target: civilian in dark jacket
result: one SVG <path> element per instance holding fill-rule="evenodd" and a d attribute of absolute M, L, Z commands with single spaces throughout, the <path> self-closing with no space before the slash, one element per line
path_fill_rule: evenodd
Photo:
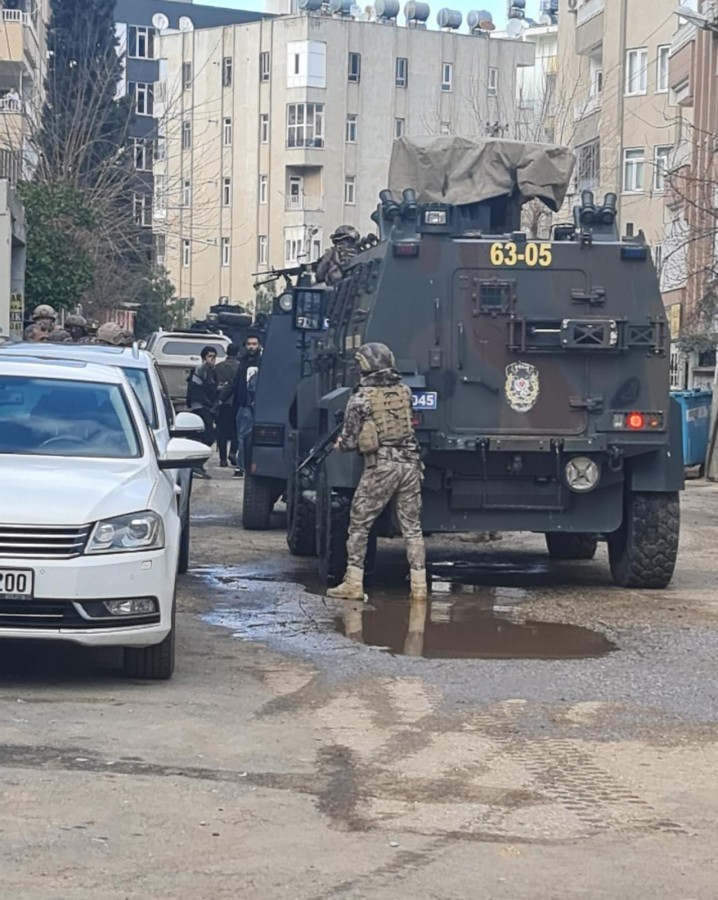
<path fill-rule="evenodd" d="M 250 448 L 250 442 L 254 419 L 254 403 L 257 379 L 262 357 L 262 348 L 258 337 L 250 332 L 245 342 L 245 354 L 240 362 L 235 383 L 234 403 L 238 444 L 235 477 L 244 477 Z"/>
<path fill-rule="evenodd" d="M 217 381 L 218 399 L 219 404 L 217 410 L 217 444 L 220 461 L 220 467 L 228 467 L 228 461 L 234 466 L 236 465 L 237 441 L 236 416 L 234 406 L 234 397 L 237 374 L 240 364 L 238 357 L 240 347 L 235 344 L 230 344 L 227 349 L 227 358 L 215 366 L 214 373 Z M 229 456 L 227 450 L 229 444 Z"/>
<path fill-rule="evenodd" d="M 217 381 L 214 369 L 216 361 L 216 350 L 210 346 L 205 346 L 201 352 L 202 363 L 196 368 L 188 380 L 187 401 L 188 408 L 201 417 L 205 425 L 205 429 L 199 440 L 211 447 L 215 438 L 214 420 L 217 403 Z M 210 478 L 203 465 L 192 470 L 197 477 Z"/>

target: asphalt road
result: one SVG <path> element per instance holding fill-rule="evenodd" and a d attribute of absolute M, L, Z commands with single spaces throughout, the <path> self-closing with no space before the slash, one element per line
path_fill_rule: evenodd
<path fill-rule="evenodd" d="M 718 896 L 715 826 L 718 816 L 718 589 L 718 486 L 695 481 L 684 496 L 682 546 L 676 578 L 665 592 L 622 591 L 611 586 L 603 548 L 593 563 L 549 563 L 539 537 L 513 534 L 491 545 L 460 538 L 430 540 L 434 595 L 420 630 L 406 605 L 399 547 L 383 546 L 371 608 L 329 603 L 316 593 L 312 561 L 289 558 L 280 526 L 268 533 L 245 533 L 239 523 L 241 483 L 217 469 L 213 481 L 196 485 L 192 572 L 181 580 L 177 674 L 169 684 L 126 682 L 112 653 L 89 654 L 70 647 L 3 644 L 0 659 L 0 897 L 40 900 L 259 898 L 383 900 L 547 900 L 551 898 L 712 900 Z"/>

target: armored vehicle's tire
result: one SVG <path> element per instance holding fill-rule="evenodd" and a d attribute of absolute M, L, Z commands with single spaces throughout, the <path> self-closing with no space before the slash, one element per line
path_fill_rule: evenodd
<path fill-rule="evenodd" d="M 288 519 L 287 542 L 291 555 L 305 557 L 315 556 L 317 551 L 316 524 L 316 505 L 309 502 L 303 497 L 303 490 L 307 487 L 306 478 L 294 475 L 287 486 L 287 515 Z"/>
<path fill-rule="evenodd" d="M 273 479 L 264 478 L 247 474 L 244 480 L 244 487 L 242 517 L 243 527 L 247 530 L 266 530 L 270 529 L 271 515 L 276 498 L 276 486 Z"/>
<path fill-rule="evenodd" d="M 316 531 L 319 578 L 330 587 L 340 583 L 346 571 L 347 561 L 346 543 L 348 534 L 351 499 L 349 494 L 329 489 L 324 471 L 321 470 L 317 486 Z"/>
<path fill-rule="evenodd" d="M 563 560 L 589 560 L 594 558 L 597 549 L 598 539 L 596 535 L 590 534 L 546 533 L 545 537 L 549 555 L 552 559 Z"/>
<path fill-rule="evenodd" d="M 610 568 L 615 583 L 621 587 L 662 589 L 668 585 L 673 575 L 678 549 L 680 516 L 679 507 L 679 497 L 677 492 L 661 493 L 627 493 L 623 523 L 620 529 L 609 536 L 608 543 Z"/>

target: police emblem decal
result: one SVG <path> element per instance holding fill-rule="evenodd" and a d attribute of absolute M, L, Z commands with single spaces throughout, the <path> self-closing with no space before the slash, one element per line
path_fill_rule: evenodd
<path fill-rule="evenodd" d="M 506 368 L 505 394 L 509 406 L 516 412 L 525 413 L 531 410 L 539 398 L 539 373 L 536 367 L 527 363 L 517 362 L 509 364 Z"/>

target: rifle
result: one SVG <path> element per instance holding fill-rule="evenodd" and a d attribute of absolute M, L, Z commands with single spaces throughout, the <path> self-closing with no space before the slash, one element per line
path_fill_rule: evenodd
<path fill-rule="evenodd" d="M 275 282 L 282 276 L 285 281 L 285 289 L 289 289 L 293 287 L 292 278 L 298 278 L 316 270 L 317 261 L 312 262 L 302 263 L 296 266 L 279 269 L 272 267 L 268 272 L 256 273 L 252 273 L 254 287 L 258 288 L 264 285 Z"/>
<path fill-rule="evenodd" d="M 335 415 L 335 419 L 337 423 L 336 427 L 313 446 L 307 456 L 297 467 L 296 472 L 299 474 L 308 466 L 312 464 L 319 465 L 325 460 L 331 451 L 335 442 L 343 427 L 344 413 L 339 410 Z"/>

